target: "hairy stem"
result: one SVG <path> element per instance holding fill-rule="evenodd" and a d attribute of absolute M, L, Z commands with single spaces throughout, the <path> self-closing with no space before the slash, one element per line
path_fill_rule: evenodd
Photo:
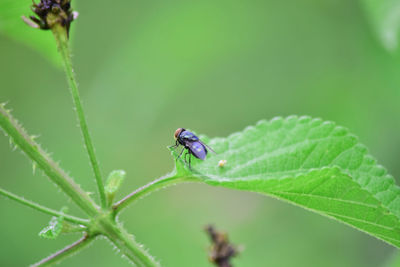
<path fill-rule="evenodd" d="M 114 220 L 109 219 L 102 222 L 101 225 L 103 229 L 102 231 L 113 244 L 133 263 L 137 266 L 142 267 L 160 267 L 159 263 L 155 261 L 155 259 L 139 244 L 134 240 L 133 236 L 126 232 L 126 231 L 122 226 L 118 226 Z"/>
<path fill-rule="evenodd" d="M 57 263 L 69 256 L 70 256 L 80 251 L 85 247 L 90 244 L 93 239 L 94 241 L 94 238 L 87 235 L 86 235 L 79 239 L 79 240 L 49 256 L 34 264 L 30 266 L 32 267 L 45 266 L 49 266 Z"/>
<path fill-rule="evenodd" d="M 71 61 L 70 50 L 69 50 L 67 33 L 65 28 L 58 24 L 51 28 L 56 41 L 59 52 L 60 52 L 64 67 L 66 73 L 76 112 L 84 140 L 85 146 L 88 153 L 91 164 L 95 177 L 100 198 L 101 205 L 104 210 L 107 206 L 107 202 L 102 178 L 100 170 L 99 165 L 94 149 L 93 143 L 90 136 L 86 120 L 84 114 L 83 107 L 81 102 L 76 80 L 74 75 Z"/>
<path fill-rule="evenodd" d="M 18 123 L 4 107 L 4 105 L 0 105 L 0 125 L 8 136 L 11 138 L 12 142 L 22 150 L 32 160 L 36 163 L 39 168 L 43 170 L 46 175 L 56 184 L 84 211 L 90 216 L 94 216 L 99 213 L 96 205 L 90 197 L 74 182 L 72 178 L 67 175 L 47 154 L 27 133 Z"/>
<path fill-rule="evenodd" d="M 144 196 L 152 192 L 165 187 L 176 184 L 184 182 L 195 181 L 195 179 L 186 177 L 179 176 L 173 173 L 157 179 L 137 189 L 129 194 L 119 201 L 115 203 L 112 207 L 115 213 L 116 214 L 131 203 Z"/>
<path fill-rule="evenodd" d="M 41 205 L 25 199 L 12 193 L 7 191 L 0 188 L 0 195 L 2 195 L 21 204 L 29 207 L 42 212 L 46 214 L 55 216 L 59 217 L 63 216 L 65 220 L 74 223 L 82 225 L 88 226 L 89 222 L 88 220 L 82 219 L 74 216 L 68 215 L 63 213 L 46 207 Z"/>

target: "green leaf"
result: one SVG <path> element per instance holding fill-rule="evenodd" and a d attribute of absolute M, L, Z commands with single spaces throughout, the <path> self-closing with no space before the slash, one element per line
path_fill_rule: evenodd
<path fill-rule="evenodd" d="M 107 179 L 105 187 L 105 191 L 107 198 L 108 203 L 111 204 L 115 196 L 116 191 L 117 192 L 121 185 L 125 177 L 126 173 L 124 170 L 113 170 L 109 175 Z"/>
<path fill-rule="evenodd" d="M 64 216 L 54 216 L 50 221 L 48 226 L 44 228 L 44 229 L 40 231 L 39 236 L 48 239 L 54 239 L 58 237 L 61 233 L 63 229 L 64 220 Z M 64 208 L 60 211 L 62 212 L 66 212 L 66 208 Z"/>
<path fill-rule="evenodd" d="M 400 0 L 363 0 L 364 7 L 372 25 L 382 43 L 387 50 L 392 51 L 396 50 L 398 46 L 398 41 L 400 26 Z"/>
<path fill-rule="evenodd" d="M 60 58 L 57 51 L 56 44 L 51 32 L 32 28 L 25 24 L 21 18 L 22 15 L 28 17 L 34 13 L 30 9 L 32 2 L 31 0 L 0 0 L 0 34 L 7 36 L 36 50 L 52 62 L 58 66 L 61 66 Z"/>
<path fill-rule="evenodd" d="M 215 150 L 217 154 L 209 153 L 205 161 L 192 159 L 192 175 L 210 185 L 262 193 L 283 200 L 345 223 L 400 248 L 400 188 L 395 185 L 393 177 L 368 154 L 366 147 L 359 143 L 358 139 L 344 128 L 327 121 L 305 117 L 276 118 L 270 121 L 261 121 L 254 127 L 248 127 L 243 132 L 235 133 L 226 138 L 215 138 L 210 140 L 204 136 L 199 138 Z M 188 176 L 181 169 L 185 164 L 181 157 L 177 162 L 177 172 L 182 176 Z M 225 164 L 219 164 L 221 160 L 226 160 Z M 184 169 L 188 170 L 187 164 Z"/>

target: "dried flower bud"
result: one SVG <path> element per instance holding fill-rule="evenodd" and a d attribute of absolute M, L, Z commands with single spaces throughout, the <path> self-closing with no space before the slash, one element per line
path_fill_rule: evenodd
<path fill-rule="evenodd" d="M 37 5 L 34 1 L 31 8 L 37 17 L 31 15 L 29 19 L 23 16 L 22 17 L 25 23 L 34 28 L 39 28 L 45 30 L 51 29 L 55 24 L 59 24 L 66 29 L 67 34 L 69 34 L 70 25 L 73 20 L 77 18 L 78 14 L 77 12 L 72 12 L 71 7 L 71 0 L 41 0 Z"/>
<path fill-rule="evenodd" d="M 212 225 L 208 225 L 205 229 L 209 236 L 211 240 L 212 244 L 210 248 L 209 255 L 209 260 L 217 266 L 222 267 L 232 267 L 232 264 L 230 262 L 232 257 L 235 257 L 239 253 L 240 249 L 237 248 L 229 242 L 227 234 L 217 231 Z"/>

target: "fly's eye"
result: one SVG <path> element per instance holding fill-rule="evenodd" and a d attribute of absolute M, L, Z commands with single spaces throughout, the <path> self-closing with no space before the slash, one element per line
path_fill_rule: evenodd
<path fill-rule="evenodd" d="M 181 132 L 182 132 L 183 128 L 179 128 L 175 131 L 174 136 L 174 137 L 176 140 Z"/>

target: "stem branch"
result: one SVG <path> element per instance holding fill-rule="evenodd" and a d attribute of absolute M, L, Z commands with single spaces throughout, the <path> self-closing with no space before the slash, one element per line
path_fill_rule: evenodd
<path fill-rule="evenodd" d="M 86 149 L 88 153 L 91 164 L 95 177 L 100 197 L 101 205 L 103 209 L 107 207 L 107 202 L 102 178 L 100 170 L 98 161 L 95 153 L 94 148 L 89 132 L 86 120 L 84 114 L 83 107 L 81 102 L 76 80 L 73 71 L 68 43 L 68 39 L 66 29 L 57 23 L 53 28 L 52 26 L 52 31 L 56 41 L 64 66 L 73 100 L 73 101 L 83 137 Z"/>
<path fill-rule="evenodd" d="M 0 195 L 2 195 L 21 204 L 29 207 L 42 212 L 46 214 L 55 216 L 59 217 L 63 216 L 65 220 L 74 223 L 82 225 L 88 226 L 89 222 L 88 220 L 82 219 L 74 216 L 68 215 L 63 213 L 46 207 L 41 205 L 25 199 L 12 193 L 7 191 L 0 188 Z"/>
<path fill-rule="evenodd" d="M 96 205 L 90 197 L 74 182 L 72 178 L 67 175 L 28 134 L 18 123 L 4 107 L 4 105 L 0 105 L 0 125 L 3 129 L 10 137 L 13 143 L 17 146 L 32 160 L 37 164 L 39 168 L 43 170 L 46 175 L 56 184 L 84 211 L 91 216 L 95 216 L 98 212 Z"/>
<path fill-rule="evenodd" d="M 195 181 L 195 178 L 190 179 L 186 177 L 178 176 L 175 174 L 167 174 L 167 175 L 159 178 L 137 189 L 129 194 L 119 201 L 115 203 L 112 207 L 115 214 L 116 214 L 124 208 L 131 203 L 144 196 L 152 192 L 165 187 L 179 183 L 184 182 Z"/>
<path fill-rule="evenodd" d="M 91 242 L 94 238 L 87 235 L 86 235 L 82 237 L 82 238 L 75 242 L 62 249 L 51 255 L 32 265 L 30 266 L 32 267 L 45 266 L 49 266 L 58 262 L 62 260 L 76 252 L 80 251 L 85 247 L 91 243 Z"/>

